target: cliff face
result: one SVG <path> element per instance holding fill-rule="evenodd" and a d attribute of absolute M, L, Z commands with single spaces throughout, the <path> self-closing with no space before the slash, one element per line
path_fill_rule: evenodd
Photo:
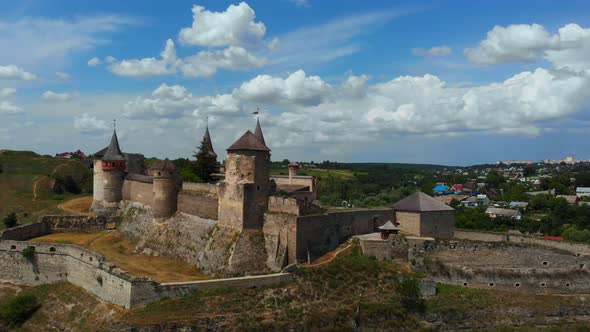
<path fill-rule="evenodd" d="M 220 226 L 216 221 L 182 213 L 177 213 L 170 219 L 155 221 L 150 210 L 136 203 L 122 203 L 119 212 L 122 221 L 119 227 L 123 234 L 135 242 L 137 252 L 150 255 L 174 257 L 195 265 L 205 272 L 221 276 L 240 275 L 246 273 L 264 272 L 268 270 L 265 264 L 267 260 L 264 237 L 261 231 L 256 232 L 248 231 L 241 232 L 233 228 Z"/>

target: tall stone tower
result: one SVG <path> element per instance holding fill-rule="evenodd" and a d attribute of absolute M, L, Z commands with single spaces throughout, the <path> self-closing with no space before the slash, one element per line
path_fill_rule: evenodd
<path fill-rule="evenodd" d="M 220 224 L 230 226 L 239 229 L 262 229 L 264 216 L 268 206 L 268 198 L 271 184 L 270 179 L 271 162 L 270 157 L 270 149 L 266 146 L 259 121 L 254 134 L 249 130 L 227 149 L 228 153 L 226 163 L 225 182 L 220 185 L 218 219 Z"/>
<path fill-rule="evenodd" d="M 103 187 L 102 197 L 106 203 L 115 203 L 121 201 L 122 197 L 122 191 L 124 176 L 126 165 L 126 159 L 120 149 L 115 129 L 110 144 L 101 160 L 101 162 Z"/>
<path fill-rule="evenodd" d="M 175 165 L 167 159 L 160 162 L 152 168 L 154 180 L 153 185 L 153 200 L 152 209 L 154 218 L 167 218 L 172 216 L 177 210 L 177 200 L 180 187 L 178 171 Z"/>

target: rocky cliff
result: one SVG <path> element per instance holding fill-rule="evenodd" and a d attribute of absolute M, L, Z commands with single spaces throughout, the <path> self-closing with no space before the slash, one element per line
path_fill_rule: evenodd
<path fill-rule="evenodd" d="M 241 232 L 232 228 L 218 225 L 217 221 L 178 212 L 171 218 L 164 220 L 154 220 L 150 209 L 136 203 L 122 203 L 119 212 L 122 221 L 119 227 L 124 235 L 136 243 L 136 251 L 144 254 L 173 257 L 196 265 L 205 272 L 222 276 L 230 276 L 251 273 L 267 272 L 266 262 L 267 258 L 264 237 L 261 231 L 247 231 Z"/>

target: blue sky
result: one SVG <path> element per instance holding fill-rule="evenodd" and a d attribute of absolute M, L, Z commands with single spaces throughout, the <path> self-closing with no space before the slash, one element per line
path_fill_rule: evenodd
<path fill-rule="evenodd" d="M 0 4 L 0 148 L 31 150 L 49 154 L 77 149 L 92 152 L 106 146 L 115 117 L 123 150 L 161 157 L 189 157 L 203 134 L 207 116 L 215 148 L 222 156 L 227 146 L 255 123 L 250 113 L 257 108 L 262 109 L 261 121 L 274 159 L 351 161 L 356 162 L 412 162 L 462 165 L 491 162 L 501 159 L 529 159 L 560 158 L 572 153 L 581 158 L 590 158 L 590 145 L 585 144 L 589 124 L 588 107 L 590 96 L 590 4 L 586 1 L 412 1 L 301 1 L 280 0 L 239 2 L 221 1 L 25 1 Z"/>

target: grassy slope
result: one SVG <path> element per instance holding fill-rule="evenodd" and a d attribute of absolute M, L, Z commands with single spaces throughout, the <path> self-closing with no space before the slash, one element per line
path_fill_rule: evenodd
<path fill-rule="evenodd" d="M 29 223 L 37 220 L 40 216 L 48 214 L 59 214 L 64 212 L 56 207 L 66 199 L 78 197 L 81 195 L 70 195 L 72 194 L 58 195 L 50 194 L 39 191 L 37 200 L 33 202 L 33 185 L 36 180 L 45 176 L 51 175 L 55 168 L 61 165 L 75 162 L 68 160 L 55 158 L 47 156 L 41 156 L 32 152 L 22 151 L 6 151 L 0 154 L 0 165 L 2 165 L 3 171 L 0 175 L 0 219 L 12 211 L 17 212 L 18 218 L 20 223 Z M 0 221 L 0 229 L 4 229 L 4 224 Z"/>
<path fill-rule="evenodd" d="M 60 330 L 71 331 L 108 331 L 108 325 L 113 321 L 118 319 L 126 312 L 115 306 L 102 302 L 82 289 L 68 283 L 58 283 L 56 284 L 44 285 L 33 287 L 26 287 L 20 286 L 19 294 L 31 294 L 35 296 L 41 304 L 40 308 L 35 312 L 29 320 L 19 327 L 12 327 L 11 331 L 56 331 Z M 8 299 L 0 288 L 0 304 Z M 6 295 L 13 295 L 14 291 L 9 294 Z"/>
<path fill-rule="evenodd" d="M 39 331 L 48 325 L 61 326 L 74 331 L 147 329 L 152 327 L 154 331 L 173 330 L 185 326 L 193 326 L 198 330 L 285 330 L 292 328 L 299 330 L 351 331 L 356 309 L 360 299 L 360 321 L 363 328 L 369 330 L 404 330 L 408 331 L 444 328 L 487 327 L 486 331 L 515 331 L 512 327 L 500 327 L 504 325 L 525 325 L 517 331 L 536 331 L 540 328 L 526 327 L 527 324 L 546 325 L 556 325 L 549 331 L 588 331 L 589 323 L 576 323 L 574 319 L 587 319 L 590 308 L 585 295 L 573 296 L 553 296 L 516 294 L 500 291 L 468 289 L 454 286 L 440 285 L 438 294 L 426 301 L 426 310 L 423 314 L 406 311 L 400 303 L 395 286 L 397 277 L 409 274 L 404 268 L 390 262 L 379 262 L 360 255 L 357 247 L 353 247 L 328 264 L 298 271 L 293 282 L 284 285 L 254 289 L 227 289 L 195 293 L 181 298 L 166 299 L 139 309 L 124 311 L 100 302 L 77 287 L 65 283 L 25 288 L 25 292 L 35 294 L 41 301 L 43 307 L 19 330 L 26 331 Z M 0 303 L 15 291 L 0 289 Z"/>

